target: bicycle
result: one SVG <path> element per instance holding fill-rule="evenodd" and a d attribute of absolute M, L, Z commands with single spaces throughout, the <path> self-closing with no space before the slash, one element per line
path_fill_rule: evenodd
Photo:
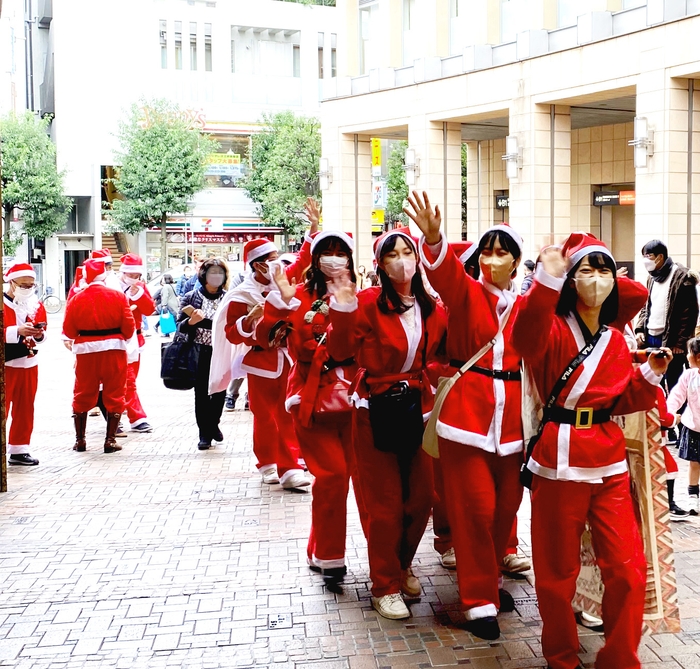
<path fill-rule="evenodd" d="M 58 313 L 61 309 L 62 303 L 59 297 L 53 294 L 53 290 L 51 287 L 47 287 L 44 293 L 39 298 L 40 301 L 44 306 L 47 313 L 52 314 Z"/>

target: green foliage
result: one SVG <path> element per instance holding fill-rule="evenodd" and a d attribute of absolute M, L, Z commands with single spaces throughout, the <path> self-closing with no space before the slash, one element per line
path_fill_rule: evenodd
<path fill-rule="evenodd" d="M 6 255 L 13 255 L 24 234 L 41 239 L 48 237 L 64 228 L 73 201 L 64 195 L 64 172 L 58 172 L 56 165 L 56 150 L 47 133 L 51 118 L 40 119 L 30 112 L 20 116 L 10 115 L 0 120 L 0 148 L 4 221 L 4 246 Z M 10 230 L 10 219 L 14 208 L 22 211 L 23 224 L 19 230 Z"/>
<path fill-rule="evenodd" d="M 262 120 L 263 130 L 252 137 L 251 159 L 252 170 L 240 183 L 254 202 L 258 203 L 258 213 L 266 224 L 283 227 L 288 234 L 297 235 L 306 225 L 300 217 L 307 197 L 319 197 L 319 162 L 321 151 L 320 122 L 314 117 L 295 116 L 292 112 L 286 111 L 275 114 L 264 114 Z"/>
<path fill-rule="evenodd" d="M 153 100 L 133 105 L 127 120 L 120 124 L 118 137 L 122 151 L 115 156 L 119 166 L 113 184 L 123 199 L 114 199 L 107 215 L 116 229 L 136 234 L 145 227 L 164 224 L 170 214 L 186 213 L 189 200 L 204 187 L 207 156 L 218 148 L 218 144 L 200 131 L 192 121 L 190 116 L 176 105 L 166 100 Z"/>
<path fill-rule="evenodd" d="M 408 218 L 403 212 L 403 208 L 408 196 L 409 190 L 405 180 L 405 172 L 403 168 L 405 163 L 405 153 L 408 145 L 407 141 L 400 141 L 393 144 L 389 156 L 387 163 L 387 204 L 385 214 L 385 222 L 408 224 Z"/>

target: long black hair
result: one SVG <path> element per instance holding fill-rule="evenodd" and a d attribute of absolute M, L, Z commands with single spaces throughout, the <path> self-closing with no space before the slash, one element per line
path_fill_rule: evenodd
<path fill-rule="evenodd" d="M 614 259 L 606 254 L 598 252 L 592 252 L 578 261 L 568 273 L 556 309 L 558 315 L 566 316 L 575 312 L 578 296 L 573 279 L 583 260 L 587 259 L 590 266 L 594 269 L 602 269 L 606 268 L 612 271 L 613 277 L 617 277 L 617 271 Z M 619 304 L 619 293 L 616 281 L 612 291 L 602 305 L 599 318 L 600 324 L 608 325 L 617 319 Z"/>
<path fill-rule="evenodd" d="M 403 302 L 386 272 L 378 264 L 377 273 L 382 287 L 378 301 L 378 308 L 383 313 L 394 311 L 398 313 L 403 313 L 412 307 Z M 425 288 L 420 270 L 417 265 L 416 271 L 411 281 L 411 290 L 420 307 L 423 320 L 429 317 L 435 308 L 435 300 L 428 293 Z M 394 249 L 398 238 L 398 234 L 389 237 L 385 240 L 380 250 L 380 258 Z M 400 236 L 412 250 L 418 262 L 416 247 L 413 240 L 404 235 Z"/>
<path fill-rule="evenodd" d="M 306 273 L 306 281 L 305 288 L 311 295 L 316 294 L 320 300 L 327 292 L 327 282 L 328 278 L 321 270 L 319 266 L 319 260 L 324 252 L 344 251 L 348 257 L 348 268 L 352 283 L 357 283 L 352 252 L 348 245 L 342 238 L 334 236 L 328 236 L 321 240 L 315 247 L 312 255 L 311 264 Z"/>

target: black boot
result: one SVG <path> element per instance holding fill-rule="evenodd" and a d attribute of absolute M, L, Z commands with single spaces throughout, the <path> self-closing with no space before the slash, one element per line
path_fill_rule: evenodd
<path fill-rule="evenodd" d="M 674 495 L 675 479 L 671 479 L 667 478 L 667 487 L 669 503 L 670 519 L 673 521 L 684 519 L 689 517 L 690 513 L 687 511 L 682 509 L 675 504 Z"/>
<path fill-rule="evenodd" d="M 85 436 L 86 426 L 88 415 L 87 411 L 81 413 L 73 414 L 74 424 L 76 439 L 73 449 L 78 452 L 86 452 L 86 443 Z"/>
<path fill-rule="evenodd" d="M 116 432 L 118 428 L 121 415 L 120 413 L 109 413 L 107 416 L 107 421 L 106 436 L 104 444 L 104 453 L 113 453 L 117 451 L 121 451 L 122 447 L 118 445 L 115 438 Z"/>

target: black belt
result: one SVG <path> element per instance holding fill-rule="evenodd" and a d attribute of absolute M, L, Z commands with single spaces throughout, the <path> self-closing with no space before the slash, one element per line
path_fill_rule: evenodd
<path fill-rule="evenodd" d="M 513 371 L 493 370 L 476 366 L 472 366 L 468 371 L 470 371 L 489 377 L 506 381 L 521 381 L 521 371 Z M 465 361 L 455 360 L 457 359 L 450 359 L 450 366 L 460 368 L 465 364 Z"/>
<path fill-rule="evenodd" d="M 339 361 L 329 358 L 325 363 L 322 369 L 323 372 L 326 372 L 336 368 L 351 365 L 355 362 L 354 356 L 346 359 Z"/>
<path fill-rule="evenodd" d="M 578 429 L 587 429 L 596 424 L 601 424 L 610 421 L 611 417 L 611 408 L 593 410 L 592 408 L 582 407 L 572 410 L 554 406 L 547 412 L 547 417 L 549 421 L 562 424 L 569 424 Z"/>
<path fill-rule="evenodd" d="M 91 330 L 83 330 L 79 331 L 78 335 L 84 337 L 100 336 L 115 335 L 122 334 L 121 328 L 111 328 L 113 329 Z"/>

